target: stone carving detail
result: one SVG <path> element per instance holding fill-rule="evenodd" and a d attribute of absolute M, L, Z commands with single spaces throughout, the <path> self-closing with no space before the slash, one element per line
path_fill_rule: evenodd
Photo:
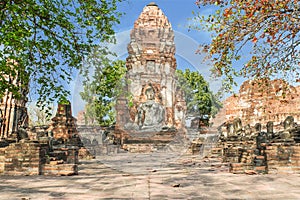
<path fill-rule="evenodd" d="M 292 116 L 288 116 L 284 121 L 283 124 L 284 122 L 284 128 L 285 130 L 289 130 L 293 128 L 294 128 L 294 118 Z"/>
<path fill-rule="evenodd" d="M 242 123 L 240 118 L 236 118 L 233 122 L 233 126 L 235 134 L 236 135 L 241 135 L 242 133 Z"/>
<path fill-rule="evenodd" d="M 255 132 L 254 132 L 257 136 L 260 132 L 261 134 L 262 127 L 261 123 L 256 123 L 254 127 L 255 128 Z"/>
<path fill-rule="evenodd" d="M 279 138 L 283 139 L 287 139 L 291 138 L 291 134 L 294 129 L 295 129 L 296 125 L 295 121 L 294 123 L 294 118 L 291 116 L 289 116 L 284 120 L 283 125 L 284 129 L 283 131 L 279 133 Z"/>
<path fill-rule="evenodd" d="M 153 87 L 151 85 L 146 89 L 145 94 L 147 98 L 146 102 L 140 104 L 137 109 L 136 122 L 139 127 L 139 129 L 152 128 L 157 127 L 161 127 L 165 117 L 165 111 L 162 105 L 158 103 L 155 102 L 155 98 L 154 97 L 155 95 Z"/>
<path fill-rule="evenodd" d="M 234 127 L 232 123 L 229 123 L 227 126 L 227 136 L 235 136 L 235 134 Z"/>
<path fill-rule="evenodd" d="M 291 116 L 289 116 L 283 121 L 281 131 L 274 132 L 274 124 L 272 121 L 268 122 L 265 126 L 266 132 L 262 130 L 263 128 L 262 123 L 256 123 L 254 127 L 251 128 L 249 124 L 242 128 L 241 120 L 237 118 L 232 122 L 227 122 L 220 126 L 219 129 L 221 136 L 220 138 L 222 141 L 233 140 L 237 141 L 242 140 L 244 141 L 257 139 L 259 142 L 256 143 L 261 143 L 260 141 L 266 142 L 275 141 L 286 141 L 290 142 L 294 140 L 297 142 L 300 140 L 300 126 L 294 122 L 294 118 Z"/>
<path fill-rule="evenodd" d="M 222 137 L 224 138 L 228 138 L 229 140 L 234 139 L 232 140 L 236 140 L 236 138 L 243 137 L 245 136 L 245 133 L 243 129 L 241 120 L 238 117 L 231 122 L 224 123 L 224 124 L 226 127 L 226 131 L 222 131 Z M 223 129 L 222 127 L 221 129 Z"/>

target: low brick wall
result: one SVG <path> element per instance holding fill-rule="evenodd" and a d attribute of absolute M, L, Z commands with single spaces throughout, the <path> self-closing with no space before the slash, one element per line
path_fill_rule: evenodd
<path fill-rule="evenodd" d="M 223 162 L 236 163 L 247 163 L 252 162 L 253 158 L 254 150 L 256 146 L 256 142 L 252 140 L 248 141 L 223 141 L 218 143 L 216 147 L 212 148 L 211 152 L 211 156 L 216 157 L 221 157 Z"/>
<path fill-rule="evenodd" d="M 245 174 L 243 173 L 249 174 L 266 173 L 266 166 L 255 166 L 251 164 L 243 163 L 230 163 L 230 167 L 229 171 L 230 173 L 239 174 Z"/>
<path fill-rule="evenodd" d="M 49 148 L 48 144 L 42 144 L 35 141 L 21 141 L 18 143 L 13 143 L 6 147 L 0 149 L 0 175 L 65 175 L 74 175 L 78 174 L 78 148 L 74 147 L 66 148 L 61 148 L 55 151 L 49 152 Z"/>
<path fill-rule="evenodd" d="M 268 173 L 272 174 L 281 173 L 295 173 L 299 174 L 300 172 L 300 143 L 271 143 L 266 146 L 265 154 L 266 154 L 267 165 L 268 169 Z"/>
<path fill-rule="evenodd" d="M 41 158 L 44 158 L 47 152 L 47 147 L 42 145 L 38 143 L 23 141 L 24 142 L 10 144 L 9 146 L 5 148 L 5 152 L 4 157 L 5 155 L 4 169 L 3 174 L 8 175 L 40 175 L 40 167 L 42 163 L 46 161 Z"/>
<path fill-rule="evenodd" d="M 155 144 L 150 144 L 151 143 L 147 144 L 126 144 L 122 145 L 122 148 L 127 150 L 128 152 L 135 153 L 146 153 L 153 152 L 157 150 Z"/>
<path fill-rule="evenodd" d="M 45 164 L 42 168 L 43 175 L 52 176 L 64 176 L 77 175 L 78 173 L 78 168 L 77 164 L 62 164 L 64 163 L 59 164 L 56 162 L 49 163 L 51 164 Z"/>
<path fill-rule="evenodd" d="M 252 162 L 245 162 L 247 163 L 239 162 L 234 162 L 230 163 L 230 172 L 239 174 L 240 173 L 253 173 L 284 174 L 300 174 L 300 143 L 292 143 L 279 142 L 275 143 L 261 144 L 266 149 L 262 151 L 262 155 L 254 155 Z"/>

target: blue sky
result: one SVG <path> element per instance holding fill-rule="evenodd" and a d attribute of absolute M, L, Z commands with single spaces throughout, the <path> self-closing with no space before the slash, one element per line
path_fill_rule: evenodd
<path fill-rule="evenodd" d="M 188 23 L 192 23 L 187 19 L 193 17 L 192 11 L 198 11 L 199 9 L 195 4 L 195 0 L 157 0 L 155 2 L 168 18 L 172 25 L 174 30 L 184 33 L 196 40 L 201 36 L 198 31 L 191 31 L 189 32 L 187 27 Z M 121 24 L 116 27 L 116 31 L 122 31 L 130 29 L 133 27 L 134 22 L 139 16 L 145 6 L 151 2 L 147 0 L 129 0 L 122 2 L 119 6 L 119 11 L 126 13 L 121 19 Z"/>

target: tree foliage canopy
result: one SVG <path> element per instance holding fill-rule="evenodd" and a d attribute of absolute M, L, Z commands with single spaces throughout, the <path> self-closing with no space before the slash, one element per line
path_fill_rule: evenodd
<path fill-rule="evenodd" d="M 105 126 L 112 125 L 115 121 L 116 115 L 114 107 L 117 98 L 123 90 L 124 84 L 125 84 L 124 77 L 126 71 L 125 62 L 120 60 L 115 61 L 111 61 L 107 58 L 100 58 L 100 60 L 97 59 L 92 55 L 87 61 L 85 68 L 87 70 L 94 67 L 95 72 L 92 79 L 85 80 L 84 85 L 84 91 L 80 94 L 83 100 L 85 100 L 87 103 L 85 107 L 85 120 L 86 124 L 99 125 Z M 97 60 L 102 62 L 98 64 Z M 99 58 L 98 56 L 95 57 Z"/>
<path fill-rule="evenodd" d="M 212 57 L 214 65 L 214 71 L 216 75 L 221 76 L 225 75 L 227 82 L 232 84 L 234 82 L 233 78 L 238 75 L 242 75 L 257 78 L 268 77 L 274 75 L 286 78 L 291 78 L 295 81 L 299 80 L 300 56 L 299 52 L 300 42 L 300 4 L 298 0 L 203 0 L 197 0 L 196 4 L 200 7 L 206 6 L 213 6 L 214 11 L 211 15 L 205 16 L 200 13 L 195 18 L 201 22 L 201 27 L 212 32 L 212 43 L 204 45 L 204 49 L 209 52 Z M 243 67 L 238 66 L 233 66 L 236 61 L 240 60 L 244 53 L 245 48 L 251 48 L 251 55 Z M 193 28 L 200 28 L 197 25 Z"/>
<path fill-rule="evenodd" d="M 185 99 L 187 106 L 187 115 L 194 115 L 202 117 L 207 117 L 214 116 L 218 111 L 221 107 L 221 104 L 216 96 L 209 89 L 209 84 L 198 71 L 191 71 L 187 68 L 185 71 L 177 70 L 176 71 L 178 82 L 178 87 L 184 91 Z"/>
<path fill-rule="evenodd" d="M 113 25 L 119 22 L 119 18 L 121 14 L 116 11 L 119 0 L 24 0 L 2 0 L 0 3 L 0 59 L 0 94 L 7 90 L 13 92 L 17 97 L 19 94 L 19 89 L 11 85 L 7 77 L 9 76 L 13 79 L 17 77 L 23 82 L 24 86 L 28 86 L 29 81 L 31 80 L 31 89 L 35 88 L 38 97 L 38 104 L 45 105 L 45 103 L 60 99 L 69 95 L 69 92 L 64 86 L 70 82 L 72 78 L 72 70 L 80 68 L 83 60 L 97 44 L 108 42 L 113 42 L 113 36 L 114 34 Z M 17 64 L 11 68 L 8 63 L 9 59 L 15 61 Z"/>

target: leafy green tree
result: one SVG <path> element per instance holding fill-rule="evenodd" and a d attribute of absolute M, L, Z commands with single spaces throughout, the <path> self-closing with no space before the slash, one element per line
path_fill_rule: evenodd
<path fill-rule="evenodd" d="M 209 85 L 198 71 L 191 71 L 188 69 L 184 70 L 186 71 L 176 70 L 178 85 L 185 94 L 185 100 L 187 104 L 187 111 L 188 115 L 200 116 L 202 119 L 206 117 L 214 116 L 218 111 L 221 107 L 221 104 L 218 99 L 217 96 L 212 93 L 209 89 Z"/>
<path fill-rule="evenodd" d="M 22 85 L 26 88 L 31 80 L 30 89 L 35 89 L 38 99 L 38 105 L 44 106 L 48 103 L 55 100 L 64 99 L 69 95 L 69 91 L 64 87 L 71 81 L 73 70 L 80 68 L 84 59 L 96 46 L 104 51 L 107 47 L 98 45 L 102 43 L 114 42 L 114 33 L 113 26 L 119 22 L 120 13 L 116 11 L 117 5 L 120 0 L 22 0 L 2 0 L 0 3 L 0 65 L 0 98 L 6 90 L 14 93 L 16 97 L 21 96 L 19 87 L 12 85 L 7 77 L 16 78 L 24 84 Z M 17 62 L 13 66 L 9 64 L 12 61 Z"/>
<path fill-rule="evenodd" d="M 214 64 L 214 71 L 217 76 L 225 76 L 228 84 L 227 89 L 234 83 L 234 78 L 241 75 L 246 77 L 257 78 L 261 78 L 273 76 L 279 76 L 289 80 L 299 81 L 300 61 L 299 46 L 300 48 L 300 20 L 300 4 L 298 0 L 207 0 L 197 0 L 196 3 L 199 7 L 209 7 L 213 12 L 209 15 L 198 14 L 195 18 L 201 25 L 197 24 L 192 28 L 209 30 L 212 34 L 212 42 L 203 46 L 204 50 L 209 52 Z M 235 66 L 241 58 L 246 60 L 244 66 Z M 245 58 L 245 53 L 250 49 L 250 55 Z"/>
<path fill-rule="evenodd" d="M 100 58 L 100 60 L 96 59 L 95 54 L 93 54 L 85 65 L 85 69 L 89 69 L 94 68 L 95 72 L 92 80 L 88 79 L 84 81 L 84 90 L 81 94 L 82 99 L 86 101 L 87 103 L 85 107 L 85 118 L 86 124 L 95 124 L 105 126 L 111 125 L 115 122 L 116 114 L 114 109 L 117 97 L 121 94 L 125 82 L 124 77 L 126 71 L 125 62 L 120 60 L 115 61 L 111 62 L 108 58 Z M 96 61 L 102 61 L 100 63 Z"/>

